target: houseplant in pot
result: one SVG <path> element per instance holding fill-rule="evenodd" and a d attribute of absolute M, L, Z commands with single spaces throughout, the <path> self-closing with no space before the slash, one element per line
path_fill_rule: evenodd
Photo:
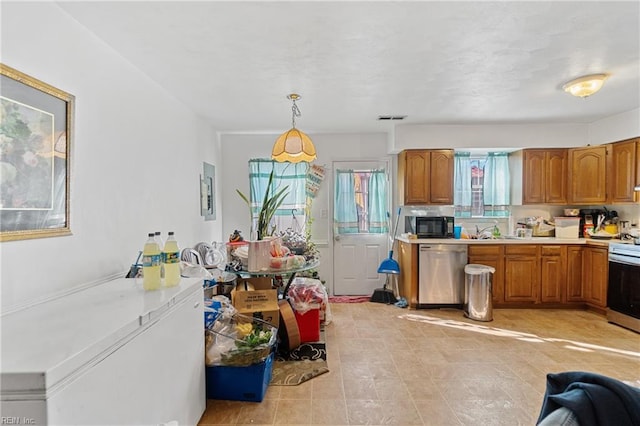
<path fill-rule="evenodd" d="M 274 171 L 270 173 L 269 179 L 263 200 L 261 209 L 258 215 L 256 224 L 257 240 L 262 240 L 269 236 L 273 235 L 276 226 L 270 226 L 270 223 L 275 213 L 282 203 L 288 194 L 288 185 L 273 194 L 275 195 L 269 196 L 270 189 L 273 181 Z M 237 192 L 246 203 L 249 209 L 252 227 L 252 235 L 253 233 L 254 219 L 250 199 L 244 194 L 240 190 L 236 189 Z"/>

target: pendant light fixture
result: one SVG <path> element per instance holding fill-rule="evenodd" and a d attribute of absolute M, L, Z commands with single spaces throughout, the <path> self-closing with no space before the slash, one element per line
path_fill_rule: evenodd
<path fill-rule="evenodd" d="M 272 151 L 272 159 L 278 162 L 290 162 L 294 163 L 301 162 L 310 162 L 316 159 L 316 150 L 309 136 L 297 129 L 295 125 L 295 118 L 301 116 L 301 112 L 295 102 L 301 99 L 301 96 L 297 94 L 291 94 L 286 97 L 292 101 L 292 128 L 279 136 L 274 145 Z"/>
<path fill-rule="evenodd" d="M 575 96 L 585 98 L 592 95 L 601 89 L 608 76 L 607 74 L 594 74 L 577 78 L 568 82 L 563 85 L 563 90 Z"/>

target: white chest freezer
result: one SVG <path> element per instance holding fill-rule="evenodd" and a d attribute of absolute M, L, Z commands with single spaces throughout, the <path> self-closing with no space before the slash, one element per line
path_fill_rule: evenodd
<path fill-rule="evenodd" d="M 42 425 L 147 425 L 156 425 L 175 421 L 182 425 L 196 424 L 204 411 L 206 403 L 205 394 L 202 279 L 183 278 L 179 286 L 150 292 L 143 291 L 141 280 L 121 278 L 98 285 L 6 315 L 1 318 L 1 405 L 3 418 L 23 424 Z"/>

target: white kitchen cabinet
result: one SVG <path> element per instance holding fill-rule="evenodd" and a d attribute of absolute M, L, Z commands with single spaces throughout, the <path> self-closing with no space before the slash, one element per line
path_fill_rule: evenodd
<path fill-rule="evenodd" d="M 143 292 L 140 280 L 123 278 L 112 281 L 7 315 L 2 318 L 2 418 L 16 418 L 21 424 L 80 425 L 102 424 L 119 425 L 157 425 L 174 421 L 181 425 L 196 425 L 204 411 L 206 403 L 205 392 L 202 279 L 183 279 L 179 286 L 152 292 Z"/>

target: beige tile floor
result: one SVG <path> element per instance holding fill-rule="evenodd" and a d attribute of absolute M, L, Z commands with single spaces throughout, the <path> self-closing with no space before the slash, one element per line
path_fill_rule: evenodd
<path fill-rule="evenodd" d="M 485 323 L 466 319 L 460 310 L 409 310 L 377 303 L 331 304 L 332 322 L 326 328 L 329 372 L 297 386 L 270 386 L 262 403 L 209 400 L 199 425 L 277 425 L 534 425 L 538 416 L 545 388 L 547 373 L 576 370 L 594 372 L 630 382 L 640 381 L 640 335 L 607 322 L 604 317 L 588 311 L 566 310 L 494 310 L 494 321 Z"/>

